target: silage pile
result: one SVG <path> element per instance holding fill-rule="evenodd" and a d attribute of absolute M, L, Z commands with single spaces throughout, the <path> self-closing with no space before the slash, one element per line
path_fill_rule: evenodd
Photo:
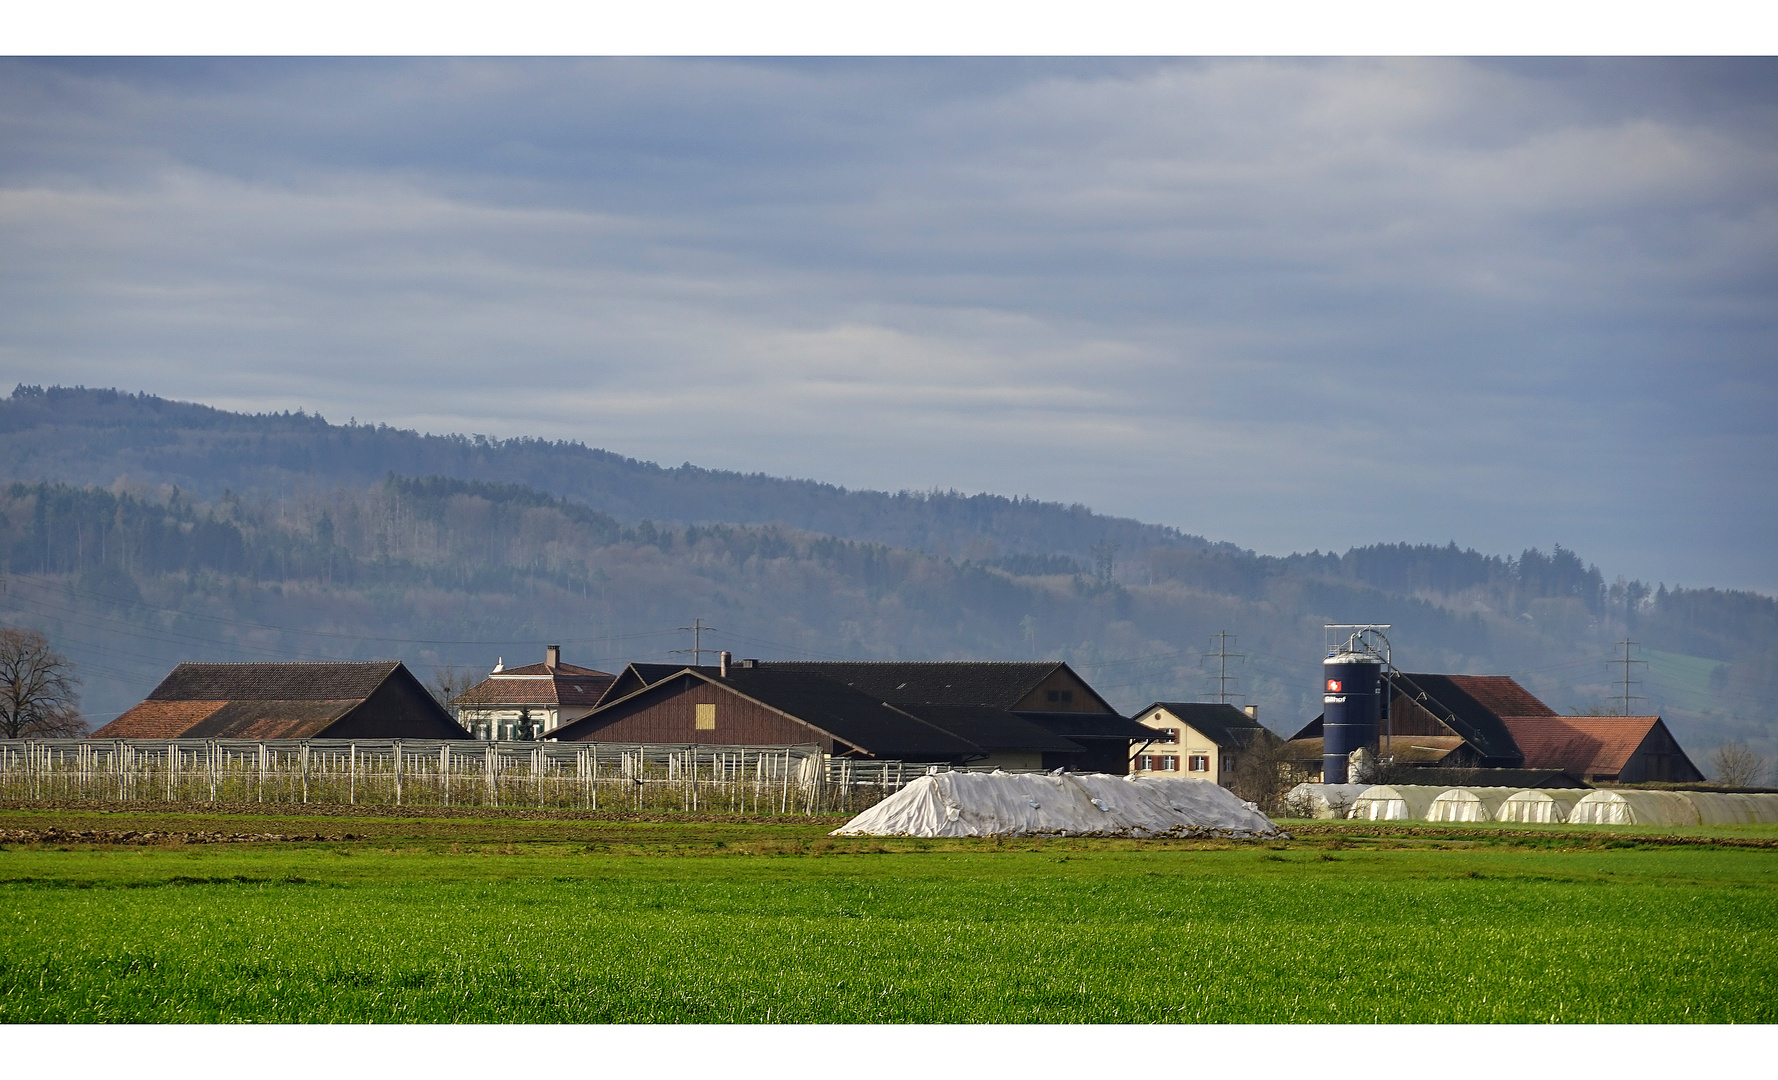
<path fill-rule="evenodd" d="M 932 837 L 1005 836 L 1078 836 L 1261 839 L 1285 836 L 1271 820 L 1224 788 L 1204 780 L 1122 777 L 1105 774 L 1025 774 L 941 772 L 920 778 L 835 831 L 831 835 Z"/>

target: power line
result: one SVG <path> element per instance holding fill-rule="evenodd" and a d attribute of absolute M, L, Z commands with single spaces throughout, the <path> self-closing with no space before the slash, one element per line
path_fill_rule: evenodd
<path fill-rule="evenodd" d="M 690 654 L 694 656 L 694 666 L 702 666 L 701 656 L 704 651 L 718 652 L 721 650 L 703 650 L 701 646 L 701 634 L 706 631 L 712 631 L 716 629 L 702 624 L 701 618 L 695 618 L 692 626 L 676 628 L 680 631 L 691 632 L 694 636 L 694 647 L 690 650 L 679 649 L 670 651 L 669 655 L 679 655 Z"/>
<path fill-rule="evenodd" d="M 1646 660 L 1632 660 L 1629 651 L 1631 646 L 1640 644 L 1627 639 L 1616 643 L 1624 648 L 1623 660 L 1613 660 L 1614 664 L 1621 663 L 1624 669 L 1622 681 L 1622 716 L 1631 716 L 1631 700 L 1648 700 L 1644 696 L 1631 694 L 1631 665 L 1635 663 L 1648 664 Z"/>
<path fill-rule="evenodd" d="M 1233 636 L 1224 631 L 1210 637 L 1218 642 L 1218 651 L 1213 654 L 1203 654 L 1207 657 L 1214 656 L 1218 661 L 1218 674 L 1212 677 L 1217 680 L 1218 686 L 1216 693 L 1219 702 L 1226 704 L 1231 696 L 1227 689 L 1228 683 L 1233 679 L 1238 680 L 1238 676 L 1230 676 L 1227 672 L 1227 660 L 1231 658 L 1244 659 L 1244 654 L 1227 652 L 1227 639 Z"/>

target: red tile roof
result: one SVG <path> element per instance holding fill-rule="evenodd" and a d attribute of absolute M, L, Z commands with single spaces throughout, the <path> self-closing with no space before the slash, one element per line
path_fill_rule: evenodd
<path fill-rule="evenodd" d="M 538 663 L 516 668 L 506 668 L 489 676 L 494 678 L 518 676 L 541 676 L 545 675 L 598 677 L 613 678 L 612 674 L 561 662 L 552 668 L 547 663 Z"/>
<path fill-rule="evenodd" d="M 157 739 L 174 738 L 229 704 L 224 701 L 173 701 L 145 700 L 93 733 L 92 738 L 126 738 Z"/>
<path fill-rule="evenodd" d="M 1449 680 L 1476 701 L 1500 717 L 1558 716 L 1556 712 L 1508 676 L 1450 675 Z"/>
<path fill-rule="evenodd" d="M 216 663 L 180 663 L 142 702 L 93 734 L 95 738 L 185 739 L 295 739 L 319 737 L 342 719 L 358 737 L 462 738 L 467 736 L 397 660 L 372 662 Z M 380 703 L 359 712 L 375 695 Z"/>
<path fill-rule="evenodd" d="M 1524 754 L 1526 768 L 1560 770 L 1582 779 L 1594 776 L 1618 776 L 1658 722 L 1660 717 L 1562 716 L 1503 717 L 1503 719 Z"/>
<path fill-rule="evenodd" d="M 453 700 L 451 704 L 460 706 L 487 707 L 545 705 L 593 707 L 617 678 L 607 673 L 560 664 L 552 677 L 544 664 L 494 674 Z"/>

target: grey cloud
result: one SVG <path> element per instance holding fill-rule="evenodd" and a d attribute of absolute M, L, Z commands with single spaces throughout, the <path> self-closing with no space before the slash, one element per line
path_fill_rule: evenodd
<path fill-rule="evenodd" d="M 853 485 L 975 488 L 1074 500 L 1273 551 L 1398 539 L 1466 542 L 1500 552 L 1558 541 L 1627 574 L 1774 589 L 1773 295 L 1778 235 L 1775 64 L 1749 61 L 365 61 L 15 62 L 0 66 L 0 243 L 0 357 L 26 381 L 85 381 L 246 407 L 299 407 L 427 428 L 572 437 L 644 457 L 819 477 Z M 1356 503 L 1340 494 L 1358 464 L 1376 493 Z"/>

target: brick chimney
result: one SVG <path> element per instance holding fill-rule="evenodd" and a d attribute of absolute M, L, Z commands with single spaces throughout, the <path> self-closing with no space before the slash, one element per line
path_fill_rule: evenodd
<path fill-rule="evenodd" d="M 560 663 L 560 645 L 552 644 L 546 647 L 546 658 L 545 663 L 548 668 L 553 669 L 557 668 Z"/>

